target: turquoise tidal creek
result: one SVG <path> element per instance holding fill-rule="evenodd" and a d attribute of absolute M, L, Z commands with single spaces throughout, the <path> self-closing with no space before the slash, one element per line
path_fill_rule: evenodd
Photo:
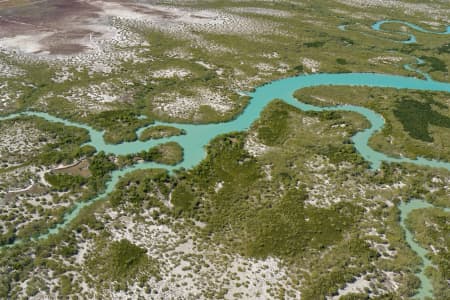
<path fill-rule="evenodd" d="M 185 124 L 158 122 L 137 131 L 138 136 L 146 128 L 159 125 L 166 125 L 176 127 L 185 131 L 185 135 L 176 136 L 154 140 L 128 142 L 116 145 L 104 143 L 103 132 L 94 129 L 87 125 L 66 120 L 41 112 L 33 112 L 29 111 L 11 115 L 4 117 L 0 117 L 0 121 L 25 116 L 32 116 L 42 118 L 50 122 L 61 123 L 67 126 L 74 126 L 89 131 L 90 141 L 86 144 L 95 147 L 98 151 L 118 155 L 125 155 L 139 152 L 169 141 L 178 142 L 184 148 L 184 160 L 176 166 L 170 166 L 151 162 L 141 163 L 119 170 L 113 171 L 103 193 L 88 201 L 77 203 L 70 213 L 64 215 L 64 221 L 36 239 L 45 239 L 52 234 L 56 234 L 78 216 L 82 208 L 104 198 L 111 193 L 121 177 L 133 171 L 154 168 L 160 168 L 171 172 L 176 169 L 189 169 L 198 165 L 205 156 L 205 146 L 216 136 L 236 131 L 243 131 L 248 130 L 252 123 L 257 120 L 264 108 L 274 99 L 280 99 L 288 104 L 305 111 L 349 111 L 361 114 L 370 122 L 371 127 L 355 134 L 352 138 L 355 148 L 370 164 L 372 169 L 378 169 L 382 162 L 395 163 L 409 163 L 422 166 L 450 169 L 450 163 L 446 162 L 421 158 L 413 159 L 404 157 L 398 158 L 388 156 L 369 147 L 368 142 L 371 137 L 384 126 L 384 120 L 382 116 L 367 108 L 351 105 L 344 105 L 328 107 L 319 107 L 300 102 L 293 97 L 294 92 L 302 88 L 321 86 L 358 86 L 414 90 L 450 92 L 450 83 L 433 81 L 428 74 L 420 73 L 426 80 L 410 77 L 371 73 L 350 73 L 332 74 L 320 73 L 322 74 L 302 75 L 281 79 L 266 84 L 257 88 L 252 93 L 245 93 L 252 98 L 241 114 L 229 122 L 210 124 Z M 401 226 L 405 230 L 407 243 L 421 258 L 423 262 L 423 267 L 418 275 L 421 281 L 421 288 L 416 296 L 420 298 L 432 296 L 431 282 L 424 274 L 424 267 L 433 265 L 425 256 L 426 250 L 420 247 L 413 239 L 411 234 L 403 222 L 411 210 L 432 207 L 432 205 L 420 200 L 413 200 L 399 206 L 401 213 Z M 373 30 L 380 31 L 383 24 L 390 23 L 399 23 L 421 32 L 439 34 L 450 34 L 450 25 L 445 32 L 430 32 L 410 23 L 399 21 L 379 21 L 372 26 Z M 417 40 L 414 35 L 409 34 L 410 38 L 404 43 L 413 43 Z M 2 247 L 9 247 L 23 243 L 20 239 L 13 243 Z M 404 66 L 412 71 L 417 71 L 408 66 Z M 418 59 L 417 64 L 424 63 Z"/>
<path fill-rule="evenodd" d="M 450 34 L 450 26 L 447 26 L 445 31 L 440 32 L 432 31 L 423 28 L 417 25 L 408 22 L 395 20 L 383 20 L 378 22 L 377 22 L 372 25 L 372 29 L 376 31 L 380 31 L 389 32 L 389 31 L 384 30 L 380 27 L 384 24 L 388 24 L 391 23 L 403 25 L 420 32 L 429 34 L 446 35 Z M 418 42 L 417 41 L 416 36 L 413 34 L 403 32 L 399 31 L 395 31 L 395 33 L 406 35 L 408 36 L 408 40 L 402 41 L 402 43 L 410 44 Z"/>

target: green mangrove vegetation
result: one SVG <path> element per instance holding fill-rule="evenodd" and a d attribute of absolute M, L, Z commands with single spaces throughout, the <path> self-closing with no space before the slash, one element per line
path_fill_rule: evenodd
<path fill-rule="evenodd" d="M 142 132 L 139 137 L 139 140 L 144 141 L 146 141 L 152 139 L 158 139 L 166 137 L 176 136 L 185 134 L 184 130 L 175 127 L 160 125 L 156 125 L 158 126 L 153 126 L 142 131 Z"/>

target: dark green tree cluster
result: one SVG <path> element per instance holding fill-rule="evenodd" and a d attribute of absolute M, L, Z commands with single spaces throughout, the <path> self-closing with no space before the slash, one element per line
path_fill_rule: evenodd
<path fill-rule="evenodd" d="M 429 125 L 433 125 L 445 128 L 450 128 L 450 117 L 441 114 L 433 109 L 429 102 L 425 103 L 405 98 L 396 103 L 394 114 L 402 124 L 406 132 L 413 138 L 427 142 L 434 142 L 433 138 L 430 134 L 429 129 Z"/>
<path fill-rule="evenodd" d="M 45 179 L 52 185 L 53 189 L 54 189 L 61 192 L 65 192 L 67 191 L 76 189 L 87 183 L 87 179 L 79 175 L 59 174 L 46 173 L 45 175 Z"/>
<path fill-rule="evenodd" d="M 101 151 L 91 158 L 90 161 L 89 169 L 92 174 L 94 177 L 103 178 L 108 175 L 112 171 L 116 169 L 117 167 L 103 151 Z"/>
<path fill-rule="evenodd" d="M 99 253 L 87 262 L 88 267 L 93 274 L 98 274 L 100 280 L 109 284 L 114 281 L 114 288 L 118 290 L 126 290 L 128 285 L 133 283 L 137 280 L 144 282 L 148 281 L 149 276 L 159 278 L 159 266 L 157 262 L 149 257 L 146 253 L 146 250 L 132 243 L 129 240 L 123 239 L 122 240 L 113 242 L 108 245 L 102 245 L 97 250 Z"/>

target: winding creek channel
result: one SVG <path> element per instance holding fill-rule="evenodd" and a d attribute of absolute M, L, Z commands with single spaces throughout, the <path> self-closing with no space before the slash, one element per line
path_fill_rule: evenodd
<path fill-rule="evenodd" d="M 212 124 L 185 124 L 157 122 L 147 127 L 162 125 L 174 126 L 185 131 L 185 135 L 175 136 L 154 140 L 129 142 L 115 145 L 105 143 L 102 132 L 94 129 L 87 125 L 66 120 L 41 112 L 24 112 L 4 117 L 0 117 L 0 121 L 25 116 L 33 116 L 42 118 L 50 122 L 60 123 L 85 129 L 89 132 L 90 140 L 87 144 L 91 145 L 100 151 L 117 155 L 125 155 L 139 152 L 169 141 L 178 142 L 184 148 L 184 160 L 176 166 L 170 166 L 151 162 L 141 163 L 113 172 L 104 192 L 89 201 L 77 203 L 70 213 L 66 214 L 63 222 L 50 229 L 47 234 L 41 235 L 37 239 L 46 239 L 49 235 L 58 233 L 61 229 L 67 226 L 80 213 L 81 209 L 105 197 L 112 191 L 121 177 L 136 170 L 154 168 L 161 168 L 170 171 L 181 168 L 189 169 L 197 165 L 205 156 L 205 146 L 216 136 L 230 132 L 247 130 L 258 117 L 267 104 L 276 98 L 304 111 L 349 111 L 361 114 L 370 122 L 371 127 L 354 135 L 352 140 L 357 151 L 371 164 L 371 168 L 378 169 L 382 162 L 409 163 L 422 166 L 450 169 L 450 163 L 446 162 L 421 158 L 413 159 L 403 157 L 397 158 L 388 156 L 369 147 L 368 142 L 371 136 L 384 126 L 384 120 L 382 116 L 367 108 L 351 105 L 344 105 L 328 107 L 318 107 L 300 102 L 293 97 L 294 92 L 303 88 L 319 86 L 358 86 L 445 92 L 450 93 L 450 83 L 434 81 L 428 75 L 421 73 L 427 80 L 410 77 L 383 74 L 367 73 L 352 73 L 332 74 L 320 73 L 322 74 L 302 75 L 281 79 L 266 84 L 257 88 L 252 92 L 247 94 L 252 98 L 248 105 L 239 116 L 228 122 Z M 404 222 L 411 210 L 432 207 L 432 205 L 420 200 L 413 200 L 398 206 L 401 212 L 401 219 L 400 224 L 405 231 L 407 244 L 421 257 L 423 264 L 421 271 L 417 275 L 421 281 L 421 287 L 417 297 L 433 296 L 430 280 L 424 275 L 424 268 L 433 264 L 426 256 L 427 251 L 414 241 L 410 232 L 406 227 Z M 398 21 L 381 21 L 373 24 L 372 29 L 381 31 L 384 23 L 400 23 L 422 32 L 440 34 L 450 34 L 450 25 L 445 32 L 430 32 L 410 23 Z M 404 43 L 412 43 L 416 41 L 415 36 L 408 33 L 409 39 Z M 10 247 L 23 242 L 17 239 L 13 244 L 5 246 Z M 143 132 L 141 127 L 137 133 Z"/>

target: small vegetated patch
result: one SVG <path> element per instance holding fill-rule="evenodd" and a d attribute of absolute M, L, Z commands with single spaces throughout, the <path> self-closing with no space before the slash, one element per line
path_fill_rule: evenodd
<path fill-rule="evenodd" d="M 184 130 L 169 126 L 157 125 L 159 126 L 153 126 L 144 130 L 141 134 L 139 138 L 142 141 L 146 141 L 152 139 L 158 139 L 166 137 L 177 136 L 186 134 Z"/>
<path fill-rule="evenodd" d="M 131 271 L 132 272 L 136 270 L 140 264 L 147 262 L 146 250 L 137 246 L 133 244 L 127 240 L 123 239 L 123 240 L 117 242 L 113 242 L 110 247 L 108 253 L 110 264 L 111 277 L 115 280 L 120 280 L 122 276 L 128 276 L 132 275 Z"/>
<path fill-rule="evenodd" d="M 183 160 L 184 152 L 183 148 L 176 142 L 167 142 L 153 147 L 146 151 L 144 150 L 140 152 L 135 154 L 123 155 L 118 157 L 117 163 L 120 168 L 127 166 L 133 165 L 137 161 L 142 160 L 148 162 L 154 162 L 162 164 L 171 165 L 175 165 L 179 163 Z"/>
<path fill-rule="evenodd" d="M 433 125 L 445 128 L 450 128 L 450 117 L 445 116 L 433 110 L 430 103 L 424 103 L 406 98 L 402 98 L 404 99 L 396 103 L 396 107 L 394 111 L 394 114 L 402 124 L 406 132 L 413 138 L 427 142 L 433 142 L 433 138 L 430 134 L 429 129 L 429 125 Z"/>
<path fill-rule="evenodd" d="M 347 64 L 347 60 L 343 58 L 337 58 L 336 61 L 336 63 L 341 65 L 345 65 Z"/>
<path fill-rule="evenodd" d="M 178 143 L 174 142 L 166 142 L 168 143 L 161 144 L 151 148 L 147 151 L 142 151 L 137 154 L 137 158 L 139 158 L 145 161 L 151 161 L 163 164 L 171 165 L 175 165 L 183 160 L 183 149 Z M 125 159 L 132 160 L 135 155 L 129 155 Z"/>
<path fill-rule="evenodd" d="M 305 47 L 310 48 L 319 48 L 324 46 L 326 42 L 324 41 L 315 41 L 313 42 L 308 42 L 303 44 Z"/>
<path fill-rule="evenodd" d="M 126 289 L 127 285 L 133 283 L 131 282 L 139 278 L 139 279 L 159 276 L 159 267 L 156 261 L 152 259 L 146 254 L 146 250 L 132 243 L 128 240 L 124 239 L 112 242 L 108 245 L 100 244 L 96 255 L 87 262 L 89 268 L 93 274 L 97 274 L 100 280 L 108 282 L 113 281 L 117 284 L 115 289 Z"/>

